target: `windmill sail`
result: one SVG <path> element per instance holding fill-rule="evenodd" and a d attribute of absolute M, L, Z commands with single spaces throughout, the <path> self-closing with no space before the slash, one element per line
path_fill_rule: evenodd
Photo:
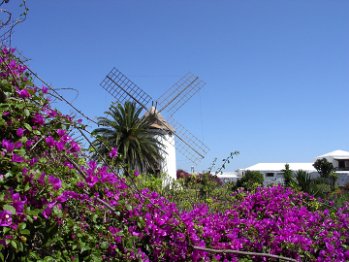
<path fill-rule="evenodd" d="M 115 98 L 117 103 L 123 103 L 126 101 L 133 101 L 140 105 L 145 110 L 150 113 L 156 111 L 155 109 L 150 107 L 150 103 L 153 101 L 150 95 L 149 95 L 136 85 L 117 69 L 113 68 L 101 83 L 100 85 Z M 162 124 L 157 127 L 166 132 L 175 136 L 176 141 L 172 140 L 173 144 L 180 153 L 194 164 L 196 165 L 200 160 L 204 158 L 208 150 L 207 146 L 171 117 L 170 118 L 161 120 Z M 171 116 L 191 98 L 196 93 L 201 89 L 204 84 L 197 76 L 191 74 L 187 74 L 171 87 L 157 102 L 158 107 L 157 114 L 164 110 L 167 114 Z"/>
<path fill-rule="evenodd" d="M 160 97 L 157 101 L 159 112 L 165 111 L 171 116 L 180 108 L 195 94 L 202 88 L 205 84 L 199 77 L 192 74 L 188 73 L 178 81 Z"/>
<path fill-rule="evenodd" d="M 195 165 L 204 158 L 207 153 L 209 149 L 206 145 L 183 126 L 177 122 L 171 117 L 167 119 L 168 122 L 175 131 L 176 141 L 176 146 L 181 153 L 183 155 L 188 159 Z"/>
<path fill-rule="evenodd" d="M 149 108 L 147 106 L 152 100 L 151 96 L 149 95 L 140 88 L 130 80 L 123 74 L 115 68 L 113 68 L 101 83 L 100 86 L 110 93 L 116 100 L 116 102 L 123 104 L 126 100 L 127 101 L 133 100 L 146 110 Z"/>

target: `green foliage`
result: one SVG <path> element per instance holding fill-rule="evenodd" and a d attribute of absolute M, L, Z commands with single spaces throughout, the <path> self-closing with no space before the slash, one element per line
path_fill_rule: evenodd
<path fill-rule="evenodd" d="M 302 170 L 298 170 L 296 173 L 295 182 L 294 180 L 295 183 L 293 187 L 297 189 L 312 195 L 318 197 L 326 198 L 331 191 L 332 191 L 332 186 L 328 183 L 328 179 L 321 177 L 315 178 L 311 178 L 311 176 L 306 172 Z"/>
<path fill-rule="evenodd" d="M 314 182 L 314 181 L 307 172 L 306 172 L 302 170 L 298 170 L 296 173 L 295 180 L 297 185 L 301 191 L 311 194 L 313 193 L 313 189 L 312 189 Z"/>
<path fill-rule="evenodd" d="M 162 174 L 159 176 L 152 174 L 142 174 L 135 178 L 135 181 L 137 188 L 142 189 L 148 188 L 149 190 L 157 192 L 162 195 L 168 190 L 170 185 L 164 185 L 164 180 L 165 182 L 167 178 L 167 174 Z"/>
<path fill-rule="evenodd" d="M 322 184 L 326 184 L 330 185 L 332 191 L 333 190 L 334 190 L 338 176 L 335 172 L 335 171 L 334 167 L 332 163 L 328 162 L 326 158 L 321 158 L 323 159 L 317 159 L 313 165 L 314 167 L 320 175 L 321 181 Z"/>
<path fill-rule="evenodd" d="M 222 211 L 227 209 L 234 198 L 232 195 L 232 184 L 223 184 L 218 177 L 206 172 L 206 173 L 196 175 L 187 173 L 183 170 L 177 170 L 177 180 L 172 182 L 171 186 L 162 191 L 162 195 L 174 202 L 180 210 L 189 210 L 200 204 L 207 204 L 212 211 Z"/>
<path fill-rule="evenodd" d="M 237 188 L 241 187 L 249 191 L 252 191 L 256 189 L 257 187 L 262 186 L 263 186 L 264 178 L 263 174 L 258 171 L 248 171 L 250 170 L 246 171 L 242 178 L 237 181 L 235 188 Z"/>
<path fill-rule="evenodd" d="M 284 180 L 284 185 L 288 187 L 289 186 L 291 185 L 293 179 L 292 176 L 293 173 L 291 169 L 290 171 L 289 164 L 287 164 L 286 163 L 284 171 L 283 169 L 282 171 Z"/>
<path fill-rule="evenodd" d="M 328 178 L 330 175 L 334 170 L 333 164 L 329 162 L 328 162 L 326 158 L 321 158 L 323 159 L 317 159 L 314 163 L 313 165 L 314 167 L 320 175 L 320 176 L 324 178 Z"/>
<path fill-rule="evenodd" d="M 348 188 L 344 188 L 346 187 L 342 188 L 338 188 L 334 190 L 336 191 L 331 192 L 328 197 L 328 200 L 333 201 L 334 205 L 332 206 L 336 209 L 343 207 L 346 203 L 349 203 L 349 192 Z"/>
<path fill-rule="evenodd" d="M 98 159 L 98 153 L 105 157 L 113 146 L 117 148 L 118 152 L 122 157 L 124 162 L 128 165 L 128 168 L 142 172 L 147 172 L 154 173 L 158 172 L 160 164 L 163 158 L 163 145 L 160 138 L 164 135 L 158 130 L 153 128 L 152 126 L 156 120 L 156 116 L 153 114 L 148 114 L 141 117 L 142 108 L 137 108 L 136 103 L 127 102 L 123 105 L 119 104 L 117 105 L 113 104 L 105 113 L 107 117 L 99 117 L 98 120 L 99 127 L 93 131 L 93 135 L 97 136 L 97 138 L 93 143 L 94 148 L 96 148 L 98 152 L 94 152 L 94 157 Z"/>
<path fill-rule="evenodd" d="M 203 204 L 207 204 L 211 212 L 217 211 L 222 212 L 228 209 L 233 201 L 237 198 L 242 196 L 243 194 L 238 193 L 233 196 L 232 193 L 232 184 L 228 184 L 220 185 L 213 183 L 211 187 L 206 187 L 210 189 L 203 193 L 202 185 L 195 183 L 194 184 L 192 179 L 191 182 L 186 184 L 183 179 L 179 179 L 173 183 L 171 189 L 164 191 L 164 196 L 174 202 L 180 210 L 192 210 L 196 206 Z"/>

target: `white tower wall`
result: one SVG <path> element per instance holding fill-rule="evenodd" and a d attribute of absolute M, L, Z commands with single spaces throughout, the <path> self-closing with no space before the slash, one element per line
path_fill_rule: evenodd
<path fill-rule="evenodd" d="M 169 133 L 166 133 L 161 140 L 164 146 L 164 156 L 163 154 L 164 160 L 162 166 L 162 172 L 166 173 L 172 181 L 176 179 L 176 171 L 177 173 L 176 164 L 176 157 L 175 142 L 174 135 Z"/>

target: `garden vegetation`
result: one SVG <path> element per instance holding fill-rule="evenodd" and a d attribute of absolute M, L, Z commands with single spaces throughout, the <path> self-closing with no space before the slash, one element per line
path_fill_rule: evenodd
<path fill-rule="evenodd" d="M 253 186 L 251 191 L 240 189 L 229 192 L 223 200 L 217 192 L 216 197 L 211 197 L 210 183 L 215 182 L 206 176 L 200 178 L 204 186 L 200 187 L 198 199 L 207 199 L 203 203 L 199 200 L 184 208 L 178 206 L 175 193 L 164 196 L 146 188 L 139 189 L 134 170 L 130 169 L 123 175 L 118 174 L 114 164 L 122 165 L 124 156 L 115 148 L 106 148 L 100 161 L 88 157 L 87 150 L 70 136 L 72 131 L 85 129 L 83 124 L 53 108 L 50 102 L 51 88 L 35 86 L 25 66 L 18 61 L 11 50 L 5 48 L 0 51 L 0 249 L 0 260 L 5 261 L 240 261 L 265 261 L 274 256 L 281 256 L 290 261 L 349 261 L 349 214 L 348 203 L 343 203 L 341 207 L 335 209 L 310 195 L 281 185 L 266 188 Z M 185 187 L 181 186 L 175 191 L 182 194 Z M 258 183 L 258 175 L 251 174 Z"/>

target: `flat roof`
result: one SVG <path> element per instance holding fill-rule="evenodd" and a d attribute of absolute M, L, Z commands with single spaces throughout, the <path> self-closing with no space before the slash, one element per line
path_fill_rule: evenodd
<path fill-rule="evenodd" d="M 259 163 L 252 166 L 243 169 L 241 170 L 260 171 L 280 171 L 284 169 L 286 164 L 289 164 L 290 168 L 290 170 L 296 171 L 300 170 L 316 172 L 316 170 L 313 166 L 313 163 Z"/>

